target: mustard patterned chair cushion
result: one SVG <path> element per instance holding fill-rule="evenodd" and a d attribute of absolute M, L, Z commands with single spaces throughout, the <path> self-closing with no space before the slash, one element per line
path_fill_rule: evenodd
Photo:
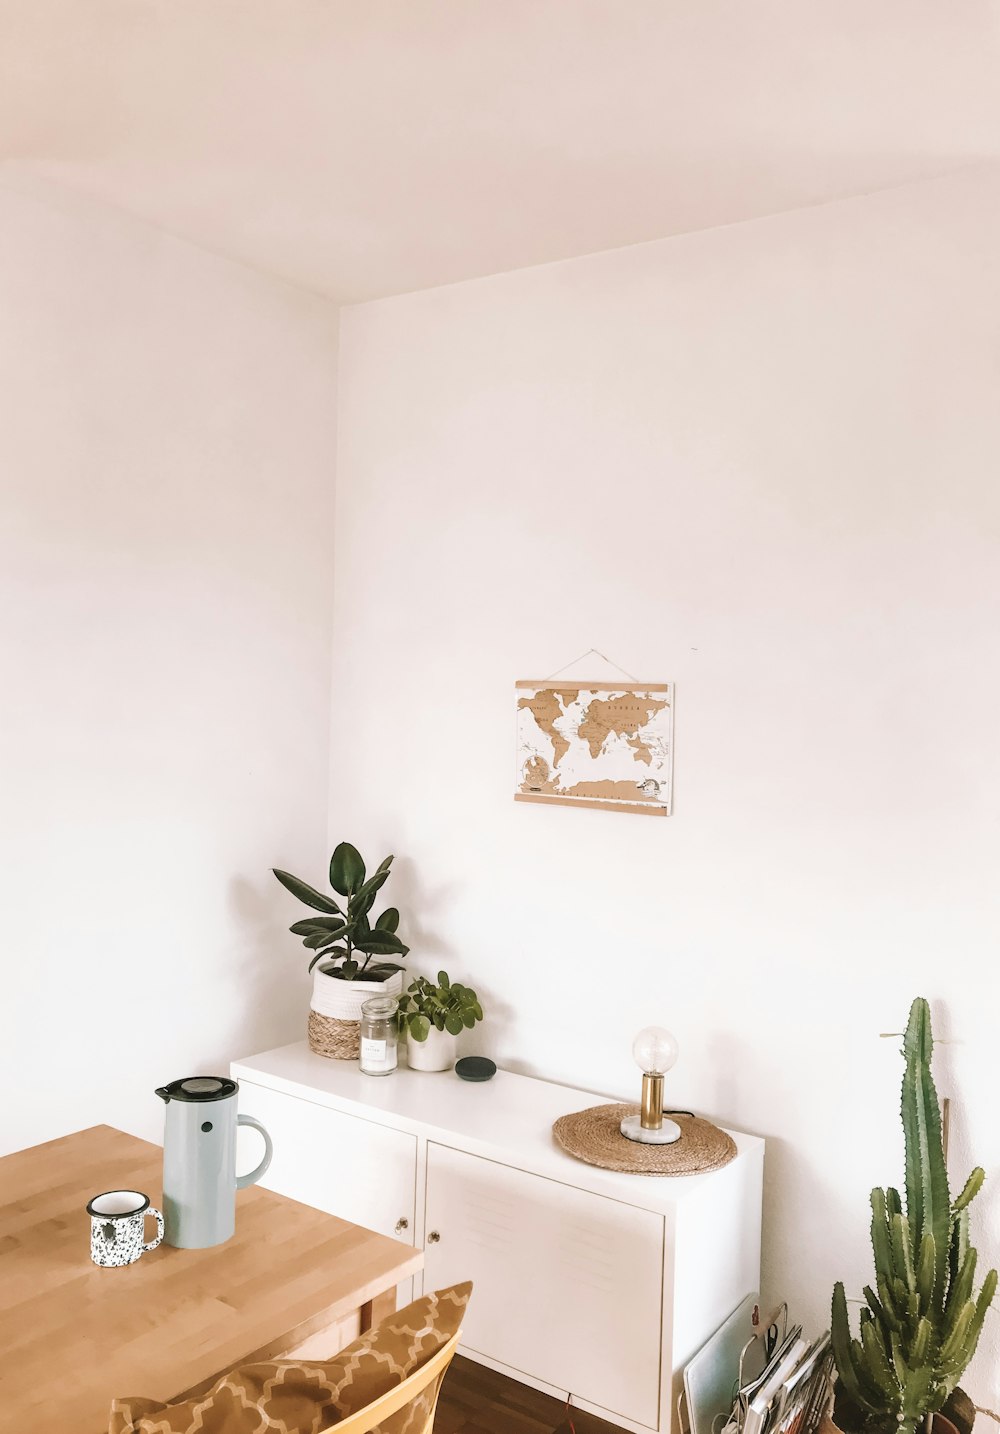
<path fill-rule="evenodd" d="M 205 1395 L 171 1404 L 133 1397 L 113 1401 L 108 1434 L 319 1434 L 378 1399 L 433 1357 L 460 1328 L 473 1285 L 467 1282 L 425 1296 L 380 1322 L 329 1361 L 270 1361 L 242 1367 L 219 1379 Z M 412 1434 L 425 1429 L 436 1391 L 431 1385 L 414 1402 L 385 1421 L 373 1434 Z"/>

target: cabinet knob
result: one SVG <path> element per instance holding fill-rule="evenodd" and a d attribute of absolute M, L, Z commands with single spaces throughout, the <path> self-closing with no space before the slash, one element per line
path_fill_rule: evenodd
<path fill-rule="evenodd" d="M 427 1238 L 428 1244 L 435 1244 L 440 1242 L 441 1237 L 439 1231 L 433 1230 L 428 1233 Z"/>
<path fill-rule="evenodd" d="M 409 1220 L 405 1217 L 400 1217 L 395 1224 L 394 1231 L 397 1235 L 400 1234 L 409 1228 Z"/>

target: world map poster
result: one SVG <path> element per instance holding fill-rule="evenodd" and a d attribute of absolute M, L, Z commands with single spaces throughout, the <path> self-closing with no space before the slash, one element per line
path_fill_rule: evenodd
<path fill-rule="evenodd" d="M 516 800 L 581 805 L 657 815 L 670 815 L 672 794 L 673 684 L 558 683 L 521 681 L 516 683 Z"/>

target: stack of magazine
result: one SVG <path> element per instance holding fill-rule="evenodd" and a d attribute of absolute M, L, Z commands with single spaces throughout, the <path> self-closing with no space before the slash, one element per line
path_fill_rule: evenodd
<path fill-rule="evenodd" d="M 723 1434 L 815 1434 L 830 1407 L 834 1373 L 834 1363 L 828 1331 L 812 1343 L 803 1337 L 801 1326 L 793 1326 L 770 1356 L 762 1373 L 739 1389 L 733 1410 Z"/>

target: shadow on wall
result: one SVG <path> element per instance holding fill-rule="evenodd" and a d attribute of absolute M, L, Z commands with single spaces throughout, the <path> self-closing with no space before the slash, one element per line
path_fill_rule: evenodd
<path fill-rule="evenodd" d="M 764 1300 L 771 1308 L 789 1296 L 791 1290 L 802 1284 L 802 1270 L 790 1268 L 786 1255 L 789 1211 L 808 1211 L 808 1222 L 814 1236 L 809 1243 L 809 1253 L 802 1252 L 802 1258 L 808 1259 L 825 1245 L 825 1232 L 851 1231 L 856 1225 L 859 1249 L 863 1252 L 866 1242 L 865 1215 L 852 1200 L 842 1194 L 829 1174 L 809 1160 L 793 1143 L 767 1132 L 761 1132 L 766 1140 L 764 1179 L 761 1262 Z M 811 1308 L 797 1308 L 794 1316 L 819 1330 L 828 1327 L 834 1279 L 848 1272 L 829 1270 L 825 1259 L 818 1258 L 808 1282 Z"/>
<path fill-rule="evenodd" d="M 711 1112 L 711 1118 L 730 1128 L 737 1128 L 726 1117 L 726 1112 L 740 1109 L 740 1086 L 761 1078 L 761 1073 L 754 1069 L 756 1053 L 752 1044 L 728 1034 L 724 1037 L 715 1030 L 705 1044 L 708 1068 L 715 1074 L 714 1087 L 707 1092 L 703 1104 L 706 1112 Z"/>
<path fill-rule="evenodd" d="M 223 957 L 233 976 L 232 988 L 237 993 L 233 1011 L 223 1024 L 240 1043 L 239 1055 L 249 1054 L 304 1037 L 310 984 L 307 955 L 286 927 L 297 917 L 293 912 L 283 925 L 279 909 L 281 892 L 272 878 L 273 894 L 268 885 L 254 884 L 241 877 L 230 881 L 228 893 L 230 913 L 239 936 L 237 946 Z"/>
<path fill-rule="evenodd" d="M 474 953 L 459 950 L 438 936 L 433 929 L 435 913 L 454 911 L 461 889 L 453 882 L 429 886 L 421 880 L 418 868 L 412 859 L 404 857 L 394 860 L 393 873 L 396 880 L 394 897 L 400 911 L 400 933 L 411 949 L 405 963 L 404 990 L 411 977 L 422 974 L 435 980 L 440 970 L 445 969 L 451 979 L 465 982 L 476 991 L 487 1018 L 470 1030 L 463 1031 L 459 1038 L 459 1055 L 487 1055 L 513 1071 L 517 1071 L 516 1063 L 500 1059 L 506 1032 L 513 1028 L 518 1014 L 513 1007 L 502 1002 L 489 986 L 483 984 Z M 419 921 L 410 913 L 422 912 L 423 920 Z"/>
<path fill-rule="evenodd" d="M 459 891 L 454 883 L 429 886 L 421 880 L 416 864 L 408 857 L 397 858 L 393 862 L 393 902 L 400 910 L 400 934 L 411 950 L 405 966 L 409 972 L 413 956 L 418 960 L 411 974 L 419 974 L 419 961 L 425 957 L 438 964 L 435 971 L 457 957 L 456 971 L 448 967 L 450 975 L 467 976 L 474 986 L 474 972 L 467 968 L 465 960 L 434 933 L 433 923 L 436 912 L 454 909 Z M 419 923 L 414 914 L 417 910 L 425 915 Z"/>

